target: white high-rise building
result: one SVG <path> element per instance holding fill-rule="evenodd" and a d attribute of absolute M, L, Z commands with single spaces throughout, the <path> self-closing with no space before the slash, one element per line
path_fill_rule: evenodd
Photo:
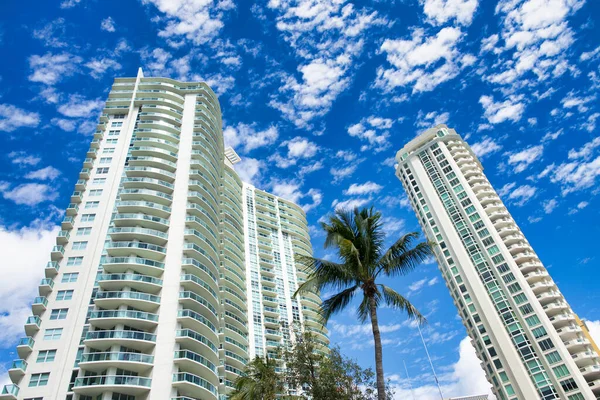
<path fill-rule="evenodd" d="M 595 399 L 600 392 L 600 359 L 591 340 L 536 254 L 483 173 L 483 167 L 466 142 L 453 130 L 444 125 L 438 125 L 415 138 L 397 153 L 397 177 L 401 180 L 428 240 L 438 243 L 434 250 L 441 271 L 487 376 L 498 399 L 523 400 L 547 399 L 582 400 Z"/>
<path fill-rule="evenodd" d="M 232 149 L 224 149 L 219 101 L 206 83 L 186 83 L 164 78 L 144 78 L 141 70 L 136 78 L 116 78 L 83 166 L 54 247 L 25 328 L 25 336 L 17 346 L 18 358 L 8 372 L 13 385 L 4 386 L 0 399 L 160 400 L 223 399 L 252 356 L 273 353 L 278 346 L 289 344 L 298 325 L 314 332 L 325 347 L 328 343 L 326 330 L 317 322 L 320 297 L 310 293 L 297 298 L 291 297 L 306 275 L 295 267 L 294 254 L 312 254 L 306 218 L 301 207 L 242 182 L 232 167 L 240 159 Z"/>

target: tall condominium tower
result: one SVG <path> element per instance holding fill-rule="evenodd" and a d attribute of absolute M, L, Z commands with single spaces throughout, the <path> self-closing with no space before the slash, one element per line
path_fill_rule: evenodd
<path fill-rule="evenodd" d="M 307 276 L 294 265 L 294 254 L 312 254 L 305 215 L 300 207 L 242 182 L 232 167 L 240 159 L 232 149 L 224 149 L 219 101 L 205 83 L 187 83 L 161 78 L 144 78 L 141 71 L 136 78 L 115 79 L 78 180 L 42 280 L 25 327 L 26 336 L 17 344 L 18 358 L 8 372 L 14 384 L 5 386 L 0 399 L 160 400 L 223 399 L 251 356 L 268 354 L 293 340 L 297 325 L 313 331 L 325 347 L 328 343 L 326 332 L 316 321 L 320 298 L 312 293 L 293 299 L 296 288 Z"/>
<path fill-rule="evenodd" d="M 585 332 L 577 323 L 577 318 L 534 251 L 483 173 L 483 167 L 466 142 L 453 130 L 444 125 L 438 125 L 417 137 L 398 152 L 396 174 L 402 182 L 421 225 L 429 240 L 436 242 L 435 255 L 441 271 L 490 382 L 498 399 L 509 400 L 559 399 L 572 400 L 595 399 L 600 390 L 600 360 Z"/>

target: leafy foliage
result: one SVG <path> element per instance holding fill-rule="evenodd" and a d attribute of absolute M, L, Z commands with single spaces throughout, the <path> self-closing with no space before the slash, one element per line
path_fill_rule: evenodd
<path fill-rule="evenodd" d="M 238 378 L 235 382 L 235 389 L 229 396 L 229 400 L 275 400 L 278 394 L 283 392 L 283 385 L 276 371 L 276 364 L 275 360 L 268 357 L 264 358 L 257 357 L 246 366 L 245 375 Z"/>

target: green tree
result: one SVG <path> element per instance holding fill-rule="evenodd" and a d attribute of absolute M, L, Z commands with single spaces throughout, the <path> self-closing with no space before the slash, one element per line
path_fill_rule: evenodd
<path fill-rule="evenodd" d="M 277 394 L 282 393 L 284 389 L 276 370 L 276 361 L 268 356 L 265 358 L 257 357 L 247 364 L 244 376 L 239 377 L 234 384 L 235 388 L 228 398 L 231 400 L 276 400 Z"/>
<path fill-rule="evenodd" d="M 375 375 L 371 369 L 363 369 L 355 362 L 342 355 L 338 347 L 331 348 L 327 354 L 320 351 L 321 347 L 310 333 L 306 333 L 299 338 L 292 348 L 283 353 L 283 358 L 286 364 L 285 380 L 288 388 L 302 388 L 302 393 L 301 399 L 322 400 L 374 400 L 378 397 L 375 380 Z M 391 400 L 394 394 L 386 386 L 386 399 Z"/>
<path fill-rule="evenodd" d="M 335 248 L 341 263 L 305 256 L 297 256 L 297 262 L 304 267 L 309 275 L 308 279 L 298 289 L 297 293 L 327 289 L 338 292 L 323 302 L 321 309 L 323 323 L 327 322 L 331 316 L 345 308 L 359 292 L 363 295 L 357 310 L 358 319 L 363 323 L 370 319 L 374 341 L 378 400 L 385 400 L 386 396 L 382 356 L 382 346 L 377 314 L 378 305 L 384 304 L 405 311 L 410 318 L 416 318 L 421 324 L 425 319 L 418 310 L 404 297 L 391 288 L 378 282 L 383 276 L 394 277 L 408 273 L 432 254 L 430 242 L 416 242 L 419 234 L 415 232 L 406 234 L 397 240 L 388 250 L 384 251 L 385 234 L 381 221 L 381 214 L 372 208 L 359 210 L 356 207 L 353 211 L 339 210 L 320 225 L 326 233 L 325 248 Z"/>

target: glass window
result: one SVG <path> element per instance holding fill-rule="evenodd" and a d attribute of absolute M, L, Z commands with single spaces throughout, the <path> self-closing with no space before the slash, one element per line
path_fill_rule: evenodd
<path fill-rule="evenodd" d="M 549 364 L 553 364 L 562 361 L 562 360 L 558 352 L 556 351 L 549 353 L 546 356 L 547 362 L 548 360 Z"/>
<path fill-rule="evenodd" d="M 77 229 L 76 236 L 86 236 L 90 234 L 92 229 L 91 227 L 83 227 Z"/>
<path fill-rule="evenodd" d="M 557 378 L 561 378 L 569 375 L 569 371 L 567 367 L 563 364 L 560 365 L 552 368 Z"/>
<path fill-rule="evenodd" d="M 68 311 L 69 310 L 65 308 L 63 309 L 54 309 L 51 311 L 50 320 L 59 320 L 66 319 Z"/>
<path fill-rule="evenodd" d="M 101 185 L 105 183 L 106 182 L 106 178 L 94 178 L 92 182 L 93 185 Z"/>
<path fill-rule="evenodd" d="M 85 250 L 87 246 L 88 241 L 76 241 L 78 242 L 73 242 L 72 249 L 75 250 Z"/>
<path fill-rule="evenodd" d="M 83 214 L 81 218 L 81 222 L 93 222 L 95 219 L 96 214 Z"/>
<path fill-rule="evenodd" d="M 111 148 L 113 147 L 109 148 L 104 148 L 102 153 L 105 154 L 113 154 L 115 150 L 115 148 Z"/>
<path fill-rule="evenodd" d="M 78 257 L 69 257 L 67 260 L 67 262 L 66 266 L 78 266 L 82 265 L 83 257 L 84 256 L 80 256 Z"/>
<path fill-rule="evenodd" d="M 61 290 L 57 292 L 56 300 L 71 300 L 73 296 L 74 290 Z"/>
<path fill-rule="evenodd" d="M 560 383 L 563 389 L 567 392 L 577 389 L 578 387 L 574 379 L 570 378 L 561 382 Z"/>
<path fill-rule="evenodd" d="M 89 191 L 89 196 L 95 197 L 100 196 L 101 196 L 102 192 L 102 189 L 93 189 Z"/>
<path fill-rule="evenodd" d="M 47 386 L 49 378 L 49 373 L 39 373 L 37 374 L 32 374 L 29 383 L 29 387 Z"/>
<path fill-rule="evenodd" d="M 110 138 L 106 140 L 106 143 L 109 144 L 116 144 L 118 143 L 118 139 L 110 139 Z"/>
<path fill-rule="evenodd" d="M 45 329 L 43 340 L 56 340 L 60 339 L 62 334 L 63 328 L 54 328 L 50 329 Z"/>
<path fill-rule="evenodd" d="M 96 171 L 97 174 L 107 174 L 109 170 L 108 166 L 103 168 L 98 168 Z"/>
<path fill-rule="evenodd" d="M 62 277 L 61 283 L 69 283 L 76 282 L 78 278 L 78 273 L 64 273 Z"/>
<path fill-rule="evenodd" d="M 90 201 L 85 203 L 85 209 L 90 209 L 97 208 L 99 204 L 99 201 Z"/>
<path fill-rule="evenodd" d="M 42 350 L 44 351 L 39 351 L 38 356 L 36 360 L 36 364 L 37 363 L 51 362 L 55 360 L 56 352 L 56 350 Z"/>
<path fill-rule="evenodd" d="M 114 121 L 111 123 L 111 127 L 122 127 L 123 122 L 119 121 L 119 122 Z"/>
<path fill-rule="evenodd" d="M 110 164 L 112 160 L 112 157 L 102 157 L 101 156 L 99 164 L 100 163 L 101 164 Z"/>

